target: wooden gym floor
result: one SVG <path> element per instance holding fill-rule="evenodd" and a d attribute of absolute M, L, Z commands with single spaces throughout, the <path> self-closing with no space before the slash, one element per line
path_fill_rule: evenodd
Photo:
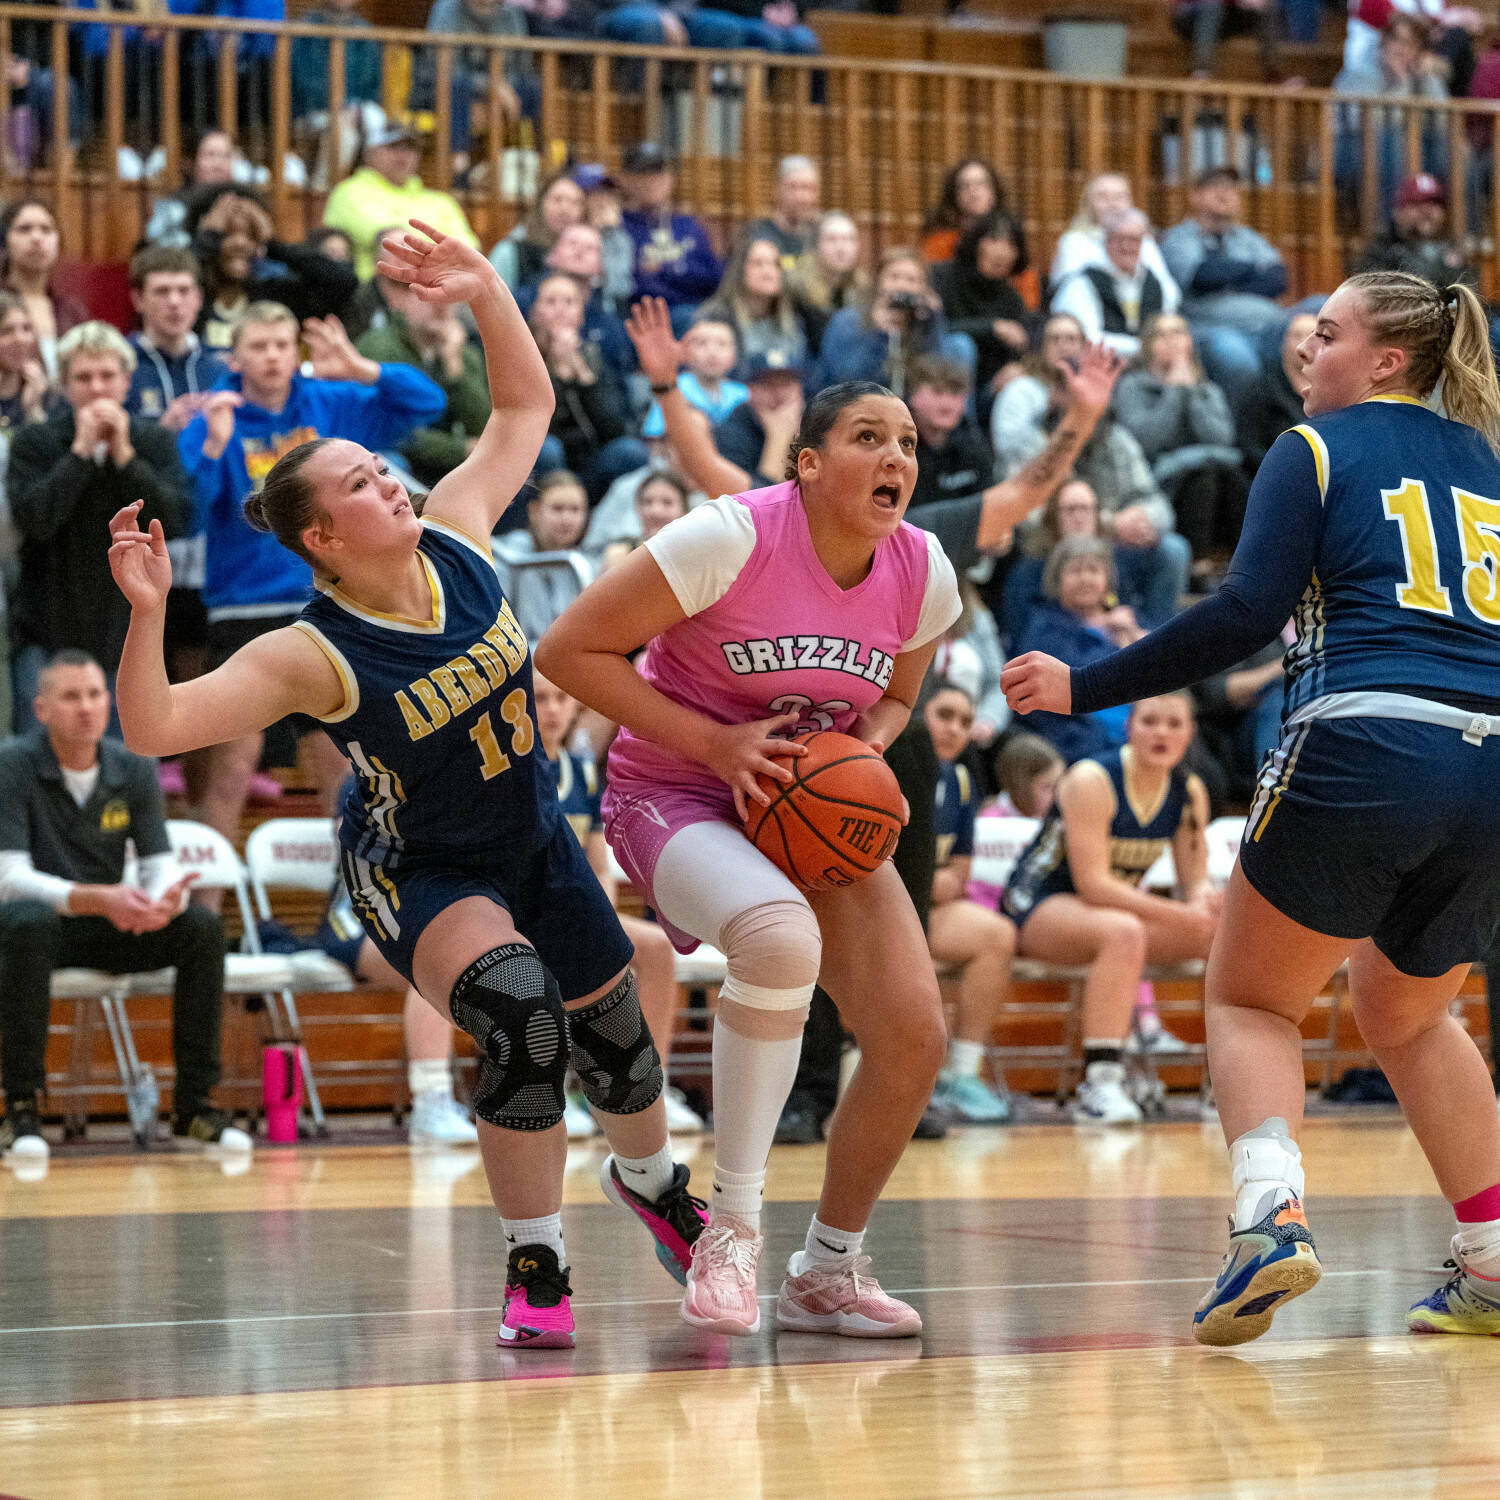
<path fill-rule="evenodd" d="M 576 1351 L 516 1354 L 494 1348 L 505 1259 L 475 1151 L 412 1152 L 400 1144 L 265 1148 L 236 1176 L 208 1158 L 59 1149 L 41 1182 L 0 1169 L 0 1493 L 25 1500 L 141 1497 L 532 1497 L 901 1500 L 973 1496 L 1298 1497 L 1476 1497 L 1500 1494 L 1500 1339 L 1407 1336 L 1401 1315 L 1439 1282 L 1452 1222 L 1411 1139 L 1391 1113 L 1311 1120 L 1302 1138 L 1325 1281 L 1283 1313 L 1267 1338 L 1233 1353 L 1202 1350 L 1190 1340 L 1189 1314 L 1222 1254 L 1227 1193 L 1218 1127 L 1186 1119 L 1113 1134 L 1046 1123 L 964 1133 L 910 1148 L 875 1220 L 871 1243 L 884 1285 L 917 1303 L 927 1323 L 922 1339 L 882 1343 L 772 1332 L 741 1341 L 701 1336 L 678 1321 L 675 1292 L 639 1227 L 602 1201 L 596 1182 L 603 1146 L 587 1142 L 570 1153 L 566 1219 L 580 1339 Z M 778 1148 L 772 1161 L 762 1293 L 774 1293 L 785 1258 L 800 1242 L 821 1169 L 820 1148 Z M 710 1171 L 709 1147 L 683 1143 L 700 1184 Z"/>

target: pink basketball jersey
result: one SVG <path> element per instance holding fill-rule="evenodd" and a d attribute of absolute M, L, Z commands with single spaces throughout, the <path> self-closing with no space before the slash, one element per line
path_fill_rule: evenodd
<path fill-rule="evenodd" d="M 930 571 L 927 534 L 906 523 L 877 546 L 869 575 L 852 589 L 839 589 L 816 556 L 798 486 L 790 482 L 732 497 L 751 512 L 756 536 L 750 556 L 723 597 L 651 641 L 640 666 L 641 674 L 667 697 L 723 723 L 743 723 L 795 710 L 801 717 L 789 733 L 818 729 L 848 732 L 858 715 L 882 698 L 897 658 L 916 634 Z M 709 769 L 622 727 L 608 758 L 610 799 L 640 792 L 644 785 L 696 783 L 723 790 L 723 784 Z"/>

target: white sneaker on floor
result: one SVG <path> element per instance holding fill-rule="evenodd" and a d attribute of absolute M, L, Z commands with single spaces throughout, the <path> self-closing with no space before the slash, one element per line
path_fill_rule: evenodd
<path fill-rule="evenodd" d="M 588 1139 L 599 1132 L 599 1126 L 583 1101 L 581 1097 L 571 1094 L 565 1095 L 564 1120 L 567 1138 L 571 1140 Z"/>
<path fill-rule="evenodd" d="M 408 1139 L 411 1144 L 470 1145 L 478 1142 L 477 1128 L 447 1088 L 436 1088 L 414 1097 L 408 1128 Z"/>
<path fill-rule="evenodd" d="M 682 1320 L 705 1331 L 733 1335 L 748 1335 L 759 1331 L 760 1323 L 756 1273 L 764 1242 L 763 1236 L 740 1219 L 725 1215 L 711 1221 L 694 1244 L 681 1310 Z"/>
<path fill-rule="evenodd" d="M 1123 1063 L 1095 1062 L 1088 1067 L 1085 1079 L 1079 1085 L 1070 1108 L 1074 1122 L 1110 1125 L 1140 1124 L 1143 1118 L 1141 1110 L 1129 1096 L 1125 1088 L 1126 1070 Z"/>
<path fill-rule="evenodd" d="M 697 1134 L 704 1132 L 706 1128 L 705 1122 L 687 1103 L 684 1095 L 680 1089 L 668 1086 L 663 1093 L 667 1126 L 670 1133 L 678 1135 Z"/>
<path fill-rule="evenodd" d="M 1185 1053 L 1190 1050 L 1189 1044 L 1168 1030 L 1158 1022 L 1153 1028 L 1138 1028 L 1132 1039 L 1137 1039 L 1141 1048 L 1157 1057 L 1165 1057 Z"/>
<path fill-rule="evenodd" d="M 866 1255 L 850 1255 L 836 1262 L 812 1263 L 802 1250 L 792 1254 L 778 1298 L 776 1313 L 777 1328 L 790 1331 L 822 1332 L 862 1338 L 890 1338 L 914 1336 L 922 1331 L 922 1320 L 914 1308 L 884 1291 L 870 1273 L 871 1259 Z"/>

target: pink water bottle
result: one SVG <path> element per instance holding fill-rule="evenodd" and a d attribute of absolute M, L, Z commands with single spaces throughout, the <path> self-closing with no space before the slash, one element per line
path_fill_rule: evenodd
<path fill-rule="evenodd" d="M 294 1042 L 271 1042 L 263 1046 L 263 1102 L 269 1140 L 273 1142 L 295 1142 L 298 1137 L 298 1119 L 302 1098 L 302 1080 L 299 1062 L 299 1045 Z"/>

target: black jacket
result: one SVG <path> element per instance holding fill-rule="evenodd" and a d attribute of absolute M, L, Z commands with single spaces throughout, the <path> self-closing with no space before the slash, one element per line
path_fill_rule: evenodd
<path fill-rule="evenodd" d="M 101 465 L 72 453 L 76 422 L 71 407 L 45 422 L 16 430 L 11 446 L 7 487 L 14 522 L 22 537 L 20 577 L 14 608 L 14 630 L 19 645 L 36 644 L 50 652 L 73 647 L 89 652 L 109 674 L 117 669 L 129 620 L 129 606 L 113 580 L 108 563 L 108 522 L 115 512 L 137 499 L 143 500 L 142 527 L 157 518 L 169 538 L 185 531 L 190 513 L 190 486 L 179 460 L 174 436 L 155 423 L 132 418 L 128 430 L 135 457 L 122 469 L 107 458 Z"/>
<path fill-rule="evenodd" d="M 976 389 L 986 388 L 998 370 L 1027 353 L 1027 345 L 1013 345 L 996 337 L 993 326 L 999 320 L 1015 321 L 1030 332 L 1036 321 L 1029 313 L 1019 291 L 1008 281 L 986 277 L 952 260 L 933 267 L 931 275 L 932 287 L 941 300 L 949 329 L 969 335 L 975 342 L 978 357 L 975 378 Z"/>
<path fill-rule="evenodd" d="M 584 356 L 595 373 L 595 380 L 589 384 L 552 377 L 556 405 L 549 430 L 563 445 L 569 467 L 577 472 L 584 470 L 590 460 L 604 444 L 627 433 L 630 419 L 628 395 L 622 378 L 601 360 L 595 352 L 585 347 Z"/>

